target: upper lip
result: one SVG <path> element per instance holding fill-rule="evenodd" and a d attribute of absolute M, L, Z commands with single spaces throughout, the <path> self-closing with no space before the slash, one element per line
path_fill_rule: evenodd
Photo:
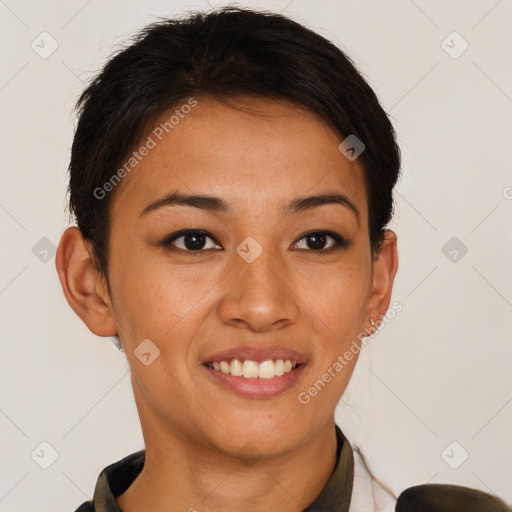
<path fill-rule="evenodd" d="M 248 345 L 244 346 L 235 347 L 209 355 L 203 360 L 203 363 L 227 361 L 234 359 L 245 360 L 251 360 L 257 362 L 262 362 L 270 359 L 275 360 L 281 359 L 284 360 L 289 360 L 298 364 L 306 363 L 308 359 L 305 355 L 294 350 L 278 345 L 260 346 Z"/>

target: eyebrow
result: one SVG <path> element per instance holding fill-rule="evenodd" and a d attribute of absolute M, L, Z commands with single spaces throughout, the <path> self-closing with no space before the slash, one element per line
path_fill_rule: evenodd
<path fill-rule="evenodd" d="M 151 203 L 144 208 L 140 215 L 142 216 L 150 212 L 167 206 L 176 205 L 181 205 L 190 206 L 209 211 L 216 212 L 229 212 L 232 210 L 225 201 L 217 197 L 206 195 L 189 195 L 176 192 L 172 192 Z M 338 204 L 347 208 L 355 214 L 358 225 L 360 220 L 359 211 L 351 200 L 347 196 L 337 193 L 324 193 L 316 195 L 303 196 L 293 199 L 284 209 L 284 213 L 296 213 L 305 211 L 325 205 L 332 204 Z"/>

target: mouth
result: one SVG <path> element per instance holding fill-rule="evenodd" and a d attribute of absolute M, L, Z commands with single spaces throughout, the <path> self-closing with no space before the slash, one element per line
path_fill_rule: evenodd
<path fill-rule="evenodd" d="M 209 356 L 201 365 L 208 373 L 213 380 L 223 388 L 246 398 L 272 398 L 283 394 L 294 387 L 306 368 L 309 360 L 302 354 L 275 346 L 273 347 L 242 347 Z"/>
<path fill-rule="evenodd" d="M 234 358 L 236 359 L 208 362 L 203 365 L 223 374 L 229 374 L 236 377 L 270 379 L 280 377 L 301 365 L 295 361 L 279 359 L 275 360 L 269 359 L 262 362 L 259 362 L 248 359 L 243 360 Z"/>

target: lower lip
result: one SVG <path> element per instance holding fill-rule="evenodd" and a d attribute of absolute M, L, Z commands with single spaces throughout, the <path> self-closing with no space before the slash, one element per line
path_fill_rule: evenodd
<path fill-rule="evenodd" d="M 271 398 L 279 396 L 292 388 L 296 383 L 302 374 L 305 368 L 306 364 L 301 364 L 289 372 L 285 373 L 281 376 L 277 376 L 270 379 L 254 378 L 246 378 L 242 376 L 234 376 L 230 374 L 226 374 L 209 367 L 202 366 L 220 385 L 241 396 L 248 398 Z"/>

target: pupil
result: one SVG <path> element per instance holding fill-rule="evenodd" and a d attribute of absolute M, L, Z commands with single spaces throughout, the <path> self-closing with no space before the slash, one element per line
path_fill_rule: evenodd
<path fill-rule="evenodd" d="M 326 236 L 323 234 L 316 233 L 309 235 L 310 242 L 311 240 L 312 242 L 310 245 L 311 248 L 316 249 L 322 249 L 325 243 Z"/>
<path fill-rule="evenodd" d="M 205 239 L 205 235 L 201 234 L 190 234 L 185 236 L 185 245 L 189 250 L 200 249 L 204 246 Z"/>

